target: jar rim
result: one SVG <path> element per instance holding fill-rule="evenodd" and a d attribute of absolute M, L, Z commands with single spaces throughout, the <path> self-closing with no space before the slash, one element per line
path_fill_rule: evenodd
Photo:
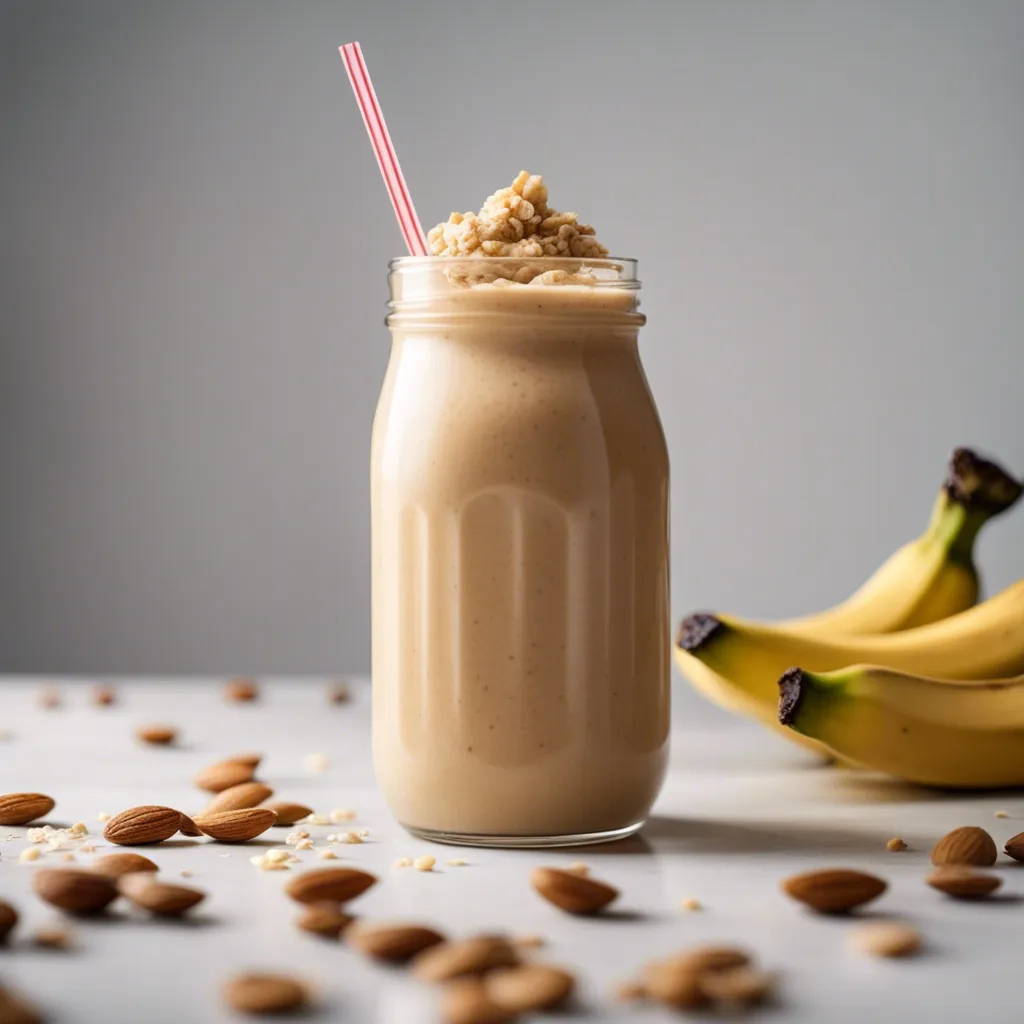
<path fill-rule="evenodd" d="M 388 262 L 389 269 L 394 270 L 405 268 L 414 269 L 420 267 L 469 263 L 474 265 L 492 261 L 496 264 L 503 262 L 516 262 L 527 266 L 542 264 L 586 266 L 611 270 L 629 269 L 631 273 L 627 276 L 634 276 L 638 262 L 637 258 L 617 257 L 611 256 L 598 258 L 565 256 L 440 256 L 429 255 L 425 256 L 404 256 L 393 258 Z"/>

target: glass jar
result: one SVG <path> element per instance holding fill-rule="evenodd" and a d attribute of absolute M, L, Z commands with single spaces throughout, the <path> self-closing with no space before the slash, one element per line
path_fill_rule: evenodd
<path fill-rule="evenodd" d="M 372 444 L 373 738 L 375 770 L 387 802 L 401 824 L 413 833 L 438 841 L 495 846 L 567 845 L 621 838 L 640 828 L 664 780 L 669 729 L 669 467 L 664 435 L 638 354 L 638 289 L 635 260 L 504 259 L 402 258 L 391 263 L 391 356 L 375 419 Z"/>

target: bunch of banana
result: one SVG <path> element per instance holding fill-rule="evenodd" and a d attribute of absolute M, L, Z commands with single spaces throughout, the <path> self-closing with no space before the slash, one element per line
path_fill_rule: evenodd
<path fill-rule="evenodd" d="M 950 462 L 949 473 L 937 499 L 928 528 L 919 537 L 894 553 L 854 595 L 837 607 L 811 617 L 772 624 L 751 623 L 728 615 L 700 613 L 687 617 L 680 626 L 674 651 L 681 670 L 700 691 L 720 705 L 754 716 L 795 741 L 822 750 L 821 744 L 778 724 L 779 675 L 794 664 L 811 672 L 825 672 L 862 663 L 882 664 L 897 670 L 953 678 L 987 678 L 1024 672 L 1024 581 L 978 607 L 978 575 L 973 562 L 973 544 L 983 524 L 1012 506 L 1021 496 L 1022 486 L 1002 468 L 965 449 L 957 449 Z"/>

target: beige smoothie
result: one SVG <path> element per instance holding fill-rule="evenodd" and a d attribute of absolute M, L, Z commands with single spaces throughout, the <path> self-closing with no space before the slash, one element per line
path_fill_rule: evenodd
<path fill-rule="evenodd" d="M 415 832 L 469 842 L 555 842 L 627 833 L 644 821 L 664 777 L 669 721 L 668 462 L 663 434 L 639 360 L 637 296 L 632 264 L 572 251 L 519 256 L 506 248 L 490 257 L 457 254 L 398 261 L 393 270 L 392 353 L 374 427 L 372 458 L 374 755 L 378 780 L 397 819 Z"/>

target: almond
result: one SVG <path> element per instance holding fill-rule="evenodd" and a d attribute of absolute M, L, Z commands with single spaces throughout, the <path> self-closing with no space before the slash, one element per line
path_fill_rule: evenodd
<path fill-rule="evenodd" d="M 1003 880 L 994 875 L 976 871 L 964 866 L 945 866 L 931 873 L 926 879 L 927 884 L 956 899 L 971 900 L 985 898 L 1001 886 Z"/>
<path fill-rule="evenodd" d="M 5 1024 L 42 1024 L 43 1016 L 34 1006 L 12 991 L 0 985 L 0 1023 Z"/>
<path fill-rule="evenodd" d="M 498 1006 L 491 1001 L 483 985 L 477 979 L 461 979 L 446 986 L 441 999 L 441 1019 L 447 1024 L 506 1024 L 514 1019 L 515 1014 Z"/>
<path fill-rule="evenodd" d="M 251 840 L 264 832 L 276 822 L 276 812 L 263 808 L 248 808 L 200 815 L 194 819 L 194 823 L 204 833 L 221 842 L 233 843 Z"/>
<path fill-rule="evenodd" d="M 575 988 L 575 979 L 572 974 L 560 968 L 543 964 L 529 964 L 521 966 L 499 969 L 488 974 L 484 981 L 485 990 L 491 1001 L 504 1009 L 514 1013 L 527 1013 L 559 1007 L 571 997 Z"/>
<path fill-rule="evenodd" d="M 273 795 L 273 790 L 259 781 L 250 781 L 229 788 L 219 793 L 208 805 L 204 811 L 203 815 L 227 811 L 245 809 L 258 806 Z"/>
<path fill-rule="evenodd" d="M 97 684 L 92 691 L 92 702 L 98 706 L 108 706 L 114 704 L 116 700 L 116 695 L 114 690 L 111 686 L 103 684 Z"/>
<path fill-rule="evenodd" d="M 328 702 L 332 704 L 341 704 L 349 702 L 351 695 L 350 689 L 347 683 L 343 681 L 339 681 L 328 685 L 327 696 Z"/>
<path fill-rule="evenodd" d="M 444 937 L 436 931 L 428 927 L 416 925 L 362 925 L 350 929 L 346 934 L 346 941 L 361 952 L 379 960 L 397 963 L 404 963 L 423 951 L 444 941 Z"/>
<path fill-rule="evenodd" d="M 192 817 L 182 813 L 180 819 L 179 827 L 178 831 L 183 835 L 187 837 L 197 837 L 203 834 L 196 824 Z"/>
<path fill-rule="evenodd" d="M 430 982 L 444 982 L 463 977 L 482 975 L 495 968 L 518 965 L 520 957 L 506 939 L 495 936 L 480 936 L 466 939 L 438 944 L 422 952 L 414 959 L 413 975 L 420 980 Z"/>
<path fill-rule="evenodd" d="M 194 778 L 195 785 L 201 789 L 214 793 L 219 793 L 233 787 L 253 780 L 254 768 L 244 762 L 232 761 L 222 761 L 209 766 L 198 773 Z"/>
<path fill-rule="evenodd" d="M 245 752 L 224 758 L 223 760 L 227 762 L 232 762 L 248 766 L 254 771 L 258 767 L 262 760 L 263 755 L 257 753 Z"/>
<path fill-rule="evenodd" d="M 105 827 L 104 836 L 108 841 L 117 845 L 144 845 L 165 841 L 179 831 L 181 820 L 181 813 L 171 808 L 157 805 L 143 805 L 125 810 L 110 820 Z"/>
<path fill-rule="evenodd" d="M 964 865 L 983 867 L 995 864 L 997 857 L 997 849 L 994 841 L 989 833 L 983 829 L 973 826 L 965 826 L 953 830 L 938 841 L 931 852 L 931 861 L 935 866 Z"/>
<path fill-rule="evenodd" d="M 738 967 L 726 970 L 704 972 L 698 976 L 699 985 L 708 997 L 719 1006 L 741 1008 L 758 1005 L 767 1001 L 772 994 L 776 984 L 776 976 L 772 973 L 756 970 L 750 967 Z"/>
<path fill-rule="evenodd" d="M 55 709 L 61 706 L 62 702 L 60 691 L 56 688 L 52 687 L 45 687 L 39 694 L 39 705 L 45 709 Z"/>
<path fill-rule="evenodd" d="M 91 865 L 91 870 L 108 878 L 116 880 L 127 874 L 145 872 L 154 873 L 159 870 L 157 865 L 147 857 L 133 852 L 124 852 L 106 855 L 99 858 Z"/>
<path fill-rule="evenodd" d="M 597 913 L 619 896 L 617 890 L 592 878 L 561 869 L 538 867 L 531 872 L 530 881 L 534 889 L 544 898 L 568 913 L 584 915 Z"/>
<path fill-rule="evenodd" d="M 38 793 L 11 793 L 0 796 L 0 825 L 9 826 L 25 825 L 49 813 L 55 807 L 55 801 L 48 796 Z"/>
<path fill-rule="evenodd" d="M 186 886 L 160 882 L 149 872 L 124 875 L 118 882 L 118 889 L 133 905 L 159 916 L 179 916 L 202 901 L 206 894 L 200 890 Z"/>
<path fill-rule="evenodd" d="M 223 991 L 224 1000 L 232 1008 L 245 1014 L 263 1014 L 284 1013 L 304 1007 L 308 1000 L 308 994 L 305 986 L 293 977 L 285 975 L 251 973 L 237 976 L 228 982 Z"/>
<path fill-rule="evenodd" d="M 248 702 L 256 700 L 259 695 L 258 686 L 254 679 L 243 677 L 237 677 L 227 682 L 224 691 L 224 695 L 227 700 L 234 702 Z"/>
<path fill-rule="evenodd" d="M 849 933 L 849 943 L 852 949 L 866 955 L 889 958 L 911 956 L 920 949 L 922 942 L 920 933 L 911 926 L 897 922 L 880 921 L 861 924 Z"/>
<path fill-rule="evenodd" d="M 153 745 L 168 745 L 174 743 L 178 735 L 178 729 L 174 726 L 163 724 L 149 724 L 138 727 L 136 731 L 136 737 L 142 742 Z"/>
<path fill-rule="evenodd" d="M 377 881 L 377 877 L 367 872 L 355 868 L 329 867 L 307 871 L 291 879 L 285 888 L 285 892 L 293 899 L 301 903 L 311 903 L 326 902 L 345 903 L 357 897 L 374 885 Z"/>
<path fill-rule="evenodd" d="M 310 904 L 305 907 L 296 920 L 296 926 L 301 930 L 329 938 L 336 939 L 347 929 L 354 919 L 349 915 L 344 913 L 336 903 L 327 902 Z"/>
<path fill-rule="evenodd" d="M 1024 833 L 1020 833 L 1006 842 L 1004 849 L 1006 854 L 1016 861 L 1024 862 Z"/>
<path fill-rule="evenodd" d="M 266 804 L 267 808 L 273 810 L 277 813 L 276 825 L 290 826 L 307 817 L 313 813 L 312 809 L 299 803 L 283 801 Z"/>
<path fill-rule="evenodd" d="M 690 968 L 681 967 L 674 959 L 646 964 L 644 969 L 642 991 L 650 998 L 676 1009 L 694 1009 L 705 1006 L 708 1002 L 708 997 L 699 982 L 699 974 Z"/>
<path fill-rule="evenodd" d="M 707 945 L 695 947 L 660 961 L 662 965 L 670 966 L 695 973 L 733 969 L 748 966 L 752 963 L 751 956 L 744 950 L 729 946 Z"/>
<path fill-rule="evenodd" d="M 0 900 L 0 944 L 4 943 L 18 922 L 19 916 L 17 912 L 13 906 L 5 901 Z"/>
<path fill-rule="evenodd" d="M 34 874 L 32 880 L 33 889 L 41 899 L 65 911 L 83 915 L 101 913 L 117 896 L 117 888 L 110 879 L 91 871 L 60 868 L 40 868 Z"/>
<path fill-rule="evenodd" d="M 882 894 L 888 887 L 886 882 L 872 875 L 849 869 L 825 869 L 792 876 L 783 882 L 783 889 L 788 895 L 821 913 L 842 913 L 872 901 Z"/>

